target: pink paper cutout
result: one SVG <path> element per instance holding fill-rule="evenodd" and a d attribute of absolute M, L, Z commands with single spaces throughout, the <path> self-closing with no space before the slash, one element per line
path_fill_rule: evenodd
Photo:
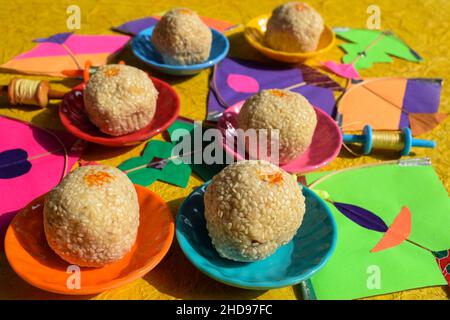
<path fill-rule="evenodd" d="M 118 35 L 72 35 L 63 43 L 75 54 L 86 54 L 109 53 L 114 53 L 121 49 L 129 40 L 130 36 Z M 68 54 L 62 45 L 48 42 L 40 43 L 28 52 L 23 53 L 13 59 L 23 59 L 40 57 L 63 56 Z"/>
<path fill-rule="evenodd" d="M 336 62 L 330 60 L 323 63 L 322 64 L 330 71 L 341 77 L 349 79 L 359 79 L 361 78 L 357 71 L 352 64 L 346 64 L 334 63 Z"/>
<path fill-rule="evenodd" d="M 65 49 L 60 45 L 55 43 L 41 43 L 37 45 L 34 48 L 27 52 L 21 54 L 13 58 L 17 60 L 37 57 L 56 56 L 62 56 L 67 55 L 67 53 Z"/>
<path fill-rule="evenodd" d="M 248 93 L 255 93 L 259 91 L 259 84 L 255 78 L 246 75 L 238 74 L 229 74 L 227 78 L 227 83 L 233 90 L 237 92 Z"/>
<path fill-rule="evenodd" d="M 16 213 L 34 199 L 49 191 L 60 182 L 63 173 L 64 161 L 63 151 L 57 153 L 53 153 L 43 157 L 39 157 L 30 161 L 32 165 L 31 170 L 27 173 L 21 176 L 10 179 L 0 179 L 0 244 L 2 244 L 7 227 L 9 223 Z M 36 127 L 33 127 L 23 122 L 4 117 L 0 117 L 0 152 L 11 149 L 20 148 L 25 150 L 28 154 L 28 158 L 62 148 L 61 143 L 53 136 L 49 133 Z M 55 133 L 67 148 L 68 155 L 67 174 L 77 161 L 82 150 L 72 150 L 71 145 L 72 147 L 77 139 L 73 136 L 65 132 Z"/>

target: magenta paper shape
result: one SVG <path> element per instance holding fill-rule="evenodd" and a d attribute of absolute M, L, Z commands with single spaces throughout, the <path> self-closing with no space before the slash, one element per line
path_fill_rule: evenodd
<path fill-rule="evenodd" d="M 80 35 L 69 33 L 59 33 L 46 38 L 39 38 L 32 41 L 39 43 L 34 48 L 15 57 L 11 60 L 0 66 L 0 68 L 5 70 L 27 74 L 35 74 L 65 77 L 62 71 L 66 69 L 82 69 L 86 61 L 90 60 L 93 65 L 103 65 L 110 61 L 126 44 L 131 37 L 123 35 Z"/>
<path fill-rule="evenodd" d="M 16 213 L 30 202 L 50 190 L 59 183 L 64 175 L 68 173 L 79 157 L 82 149 L 77 148 L 76 138 L 65 132 L 47 131 L 18 120 L 0 116 L 0 153 L 4 154 L 18 149 L 22 150 L 20 159 L 15 159 L 23 162 L 25 166 L 30 166 L 29 170 L 15 177 L 11 175 L 0 178 L 0 244 L 2 243 L 7 226 Z M 6 172 L 16 173 L 18 162 L 14 160 L 9 167 L 6 160 L 1 163 L 1 171 Z M 67 150 L 67 162 L 64 155 L 64 146 Z M 23 152 L 27 153 L 27 159 L 23 159 Z"/>
<path fill-rule="evenodd" d="M 227 78 L 227 83 L 230 88 L 237 92 L 248 93 L 255 93 L 259 91 L 259 84 L 257 80 L 255 78 L 248 76 L 240 74 L 229 74 Z"/>
<path fill-rule="evenodd" d="M 359 74 L 352 64 L 346 64 L 334 63 L 336 62 L 330 60 L 323 63 L 323 67 L 324 66 L 329 70 L 339 76 L 349 79 L 359 79 L 361 78 Z"/>

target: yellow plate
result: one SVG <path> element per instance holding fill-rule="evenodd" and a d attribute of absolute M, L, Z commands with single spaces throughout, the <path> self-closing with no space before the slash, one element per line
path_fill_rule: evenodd
<path fill-rule="evenodd" d="M 264 42 L 264 34 L 266 30 L 266 26 L 267 22 L 270 17 L 270 13 L 256 17 L 247 23 L 244 34 L 248 42 L 257 50 L 264 55 L 275 60 L 291 63 L 295 63 L 302 62 L 325 53 L 329 51 L 334 46 L 336 39 L 334 32 L 327 25 L 321 35 L 317 50 L 310 52 L 287 52 L 274 50 L 266 46 Z"/>

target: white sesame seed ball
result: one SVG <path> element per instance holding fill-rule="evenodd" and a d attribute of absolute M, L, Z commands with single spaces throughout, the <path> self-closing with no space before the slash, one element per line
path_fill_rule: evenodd
<path fill-rule="evenodd" d="M 110 135 L 118 136 L 134 132 L 146 126 L 150 123 L 154 116 L 156 108 L 158 93 L 151 80 L 145 72 L 134 67 L 116 64 L 100 66 L 89 80 L 84 90 L 84 101 L 86 110 L 90 120 L 95 125 L 103 132 Z"/>
<path fill-rule="evenodd" d="M 152 36 L 152 42 L 161 55 L 166 64 L 175 65 L 190 65 L 204 62 L 209 58 L 212 42 L 212 33 L 208 26 L 200 19 L 196 12 L 186 8 L 176 8 L 169 11 L 163 16 L 154 29 Z"/>
<path fill-rule="evenodd" d="M 282 165 L 286 163 L 302 154 L 310 146 L 317 123 L 317 117 L 314 109 L 305 97 L 300 94 L 286 90 L 274 89 L 261 91 L 246 100 L 238 115 L 237 127 L 244 130 L 253 129 L 257 130 L 262 129 L 279 129 L 279 161 Z M 253 150 L 247 150 L 251 155 Z"/>
<path fill-rule="evenodd" d="M 305 200 L 300 187 L 293 177 L 278 167 L 268 162 L 259 160 L 249 160 L 236 162 L 228 166 L 215 176 L 207 187 L 204 199 L 207 228 L 213 244 L 220 256 L 237 261 L 247 262 L 260 260 L 274 253 L 276 249 L 290 241 L 296 233 L 302 222 L 305 211 Z"/>
<path fill-rule="evenodd" d="M 46 196 L 44 207 L 44 228 L 47 241 L 50 247 L 63 259 L 72 264 L 88 267 L 99 267 L 118 260 L 128 253 L 135 242 L 139 224 L 139 205 L 136 190 L 127 176 L 117 168 L 102 165 L 81 167 L 72 172 Z"/>
<path fill-rule="evenodd" d="M 272 15 L 268 21 L 265 36 L 265 41 L 268 46 L 276 50 L 288 52 L 308 52 L 316 50 L 321 34 L 324 29 L 324 23 L 322 18 L 318 12 L 305 3 L 301 2 L 291 2 L 278 6 L 273 10 Z"/>

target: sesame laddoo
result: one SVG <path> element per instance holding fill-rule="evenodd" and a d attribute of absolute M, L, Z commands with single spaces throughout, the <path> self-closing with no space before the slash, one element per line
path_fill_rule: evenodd
<path fill-rule="evenodd" d="M 244 130 L 253 129 L 257 131 L 261 129 L 271 130 L 278 129 L 279 159 L 279 163 L 284 164 L 298 157 L 310 146 L 317 123 L 317 117 L 314 109 L 305 97 L 298 93 L 286 90 L 274 89 L 270 89 L 261 91 L 246 100 L 238 115 L 237 122 L 237 127 Z M 246 151 L 254 157 L 258 158 L 255 154 L 254 150 L 250 149 Z M 267 140 L 271 142 L 270 135 Z"/>
<path fill-rule="evenodd" d="M 139 224 L 139 205 L 136 191 L 132 183 L 127 176 L 117 168 L 101 165 L 79 167 L 63 179 L 61 183 L 48 193 L 45 198 L 43 214 L 44 218 L 44 228 L 47 241 L 54 252 L 69 263 L 85 267 L 100 267 L 120 259 L 128 253 L 135 242 Z"/>
<path fill-rule="evenodd" d="M 204 198 L 206 225 L 213 244 L 220 256 L 236 261 L 249 262 L 263 259 L 274 253 L 279 247 L 289 242 L 295 235 L 302 222 L 305 211 L 305 201 L 302 190 L 293 177 L 280 168 L 266 161 L 258 160 L 237 161 L 225 168 L 213 178 L 206 190 Z"/>
<path fill-rule="evenodd" d="M 307 4 L 302 2 L 290 2 L 279 6 L 274 9 L 271 16 L 268 20 L 265 35 L 265 41 L 268 46 L 276 50 L 288 52 L 308 52 L 316 50 L 321 35 L 324 29 L 324 22 L 319 13 Z"/>
<path fill-rule="evenodd" d="M 185 8 L 176 8 L 167 12 L 161 19 L 154 28 L 151 40 L 153 44 L 162 56 L 164 63 L 172 65 L 191 65 L 205 62 L 209 58 L 212 42 L 212 33 L 210 29 L 200 18 L 195 11 Z"/>
<path fill-rule="evenodd" d="M 87 114 L 92 123 L 105 133 L 114 136 L 118 136 L 134 132 L 145 127 L 150 123 L 154 116 L 156 109 L 158 93 L 151 79 L 143 71 L 131 66 L 115 64 L 101 66 L 92 76 L 88 82 L 84 90 L 84 102 Z"/>

